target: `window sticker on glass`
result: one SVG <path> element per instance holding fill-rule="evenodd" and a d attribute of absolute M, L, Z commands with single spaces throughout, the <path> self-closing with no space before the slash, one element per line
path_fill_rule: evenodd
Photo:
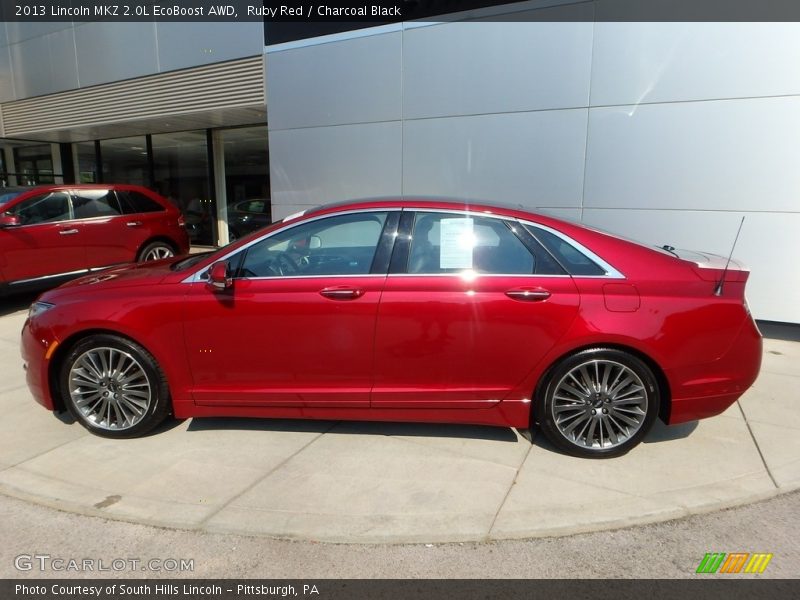
<path fill-rule="evenodd" d="M 472 218 L 453 218 L 440 220 L 440 269 L 471 269 L 473 265 L 473 249 L 475 242 Z"/>

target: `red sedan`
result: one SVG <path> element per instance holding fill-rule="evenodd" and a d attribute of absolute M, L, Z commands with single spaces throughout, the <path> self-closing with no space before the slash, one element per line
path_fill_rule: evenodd
<path fill-rule="evenodd" d="M 158 259 L 188 252 L 189 242 L 180 212 L 164 198 L 143 187 L 127 185 L 77 185 L 39 186 L 31 188 L 0 188 L 0 294 L 50 286 L 93 270 L 117 264 Z"/>
<path fill-rule="evenodd" d="M 646 247 L 574 224 L 512 208 L 434 200 L 358 201 L 323 207 L 284 220 L 212 253 L 114 269 L 69 283 L 38 298 L 23 329 L 22 350 L 30 388 L 36 400 L 51 410 L 68 410 L 91 432 L 113 438 L 146 434 L 167 417 L 231 416 L 474 423 L 525 428 L 537 422 L 548 439 L 564 452 L 587 457 L 617 456 L 639 443 L 658 417 L 671 424 L 720 414 L 755 381 L 760 367 L 762 340 L 743 298 L 748 271 L 719 257 Z"/>

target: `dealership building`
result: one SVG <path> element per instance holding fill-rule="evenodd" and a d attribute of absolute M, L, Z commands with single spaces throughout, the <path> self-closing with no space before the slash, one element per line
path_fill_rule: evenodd
<path fill-rule="evenodd" d="M 442 196 L 512 203 L 650 243 L 729 254 L 742 215 L 746 217 L 734 255 L 752 269 L 747 298 L 757 319 L 800 324 L 800 23 L 617 22 L 596 17 L 605 0 L 513 2 L 449 15 L 443 19 L 352 27 L 248 22 L 0 22 L 0 185 L 24 185 L 52 182 L 138 183 L 153 188 L 182 207 L 199 204 L 212 226 L 199 244 L 216 245 L 228 242 L 228 210 L 244 201 L 261 200 L 274 219 L 321 204 L 353 198 L 388 196 Z"/>

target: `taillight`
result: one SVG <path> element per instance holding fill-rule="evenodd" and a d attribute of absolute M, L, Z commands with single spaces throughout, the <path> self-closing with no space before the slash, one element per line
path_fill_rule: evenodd
<path fill-rule="evenodd" d="M 184 218 L 183 214 L 179 214 L 178 219 L 178 224 L 180 227 L 184 227 L 186 223 Z"/>

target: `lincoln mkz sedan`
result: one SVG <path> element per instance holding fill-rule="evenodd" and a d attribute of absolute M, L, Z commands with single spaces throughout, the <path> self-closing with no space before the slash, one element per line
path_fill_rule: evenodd
<path fill-rule="evenodd" d="M 93 270 L 117 264 L 158 259 L 188 252 L 189 242 L 180 212 L 164 198 L 142 187 L 126 185 L 74 185 L 70 186 L 40 186 L 32 188 L 0 188 L 0 294 L 50 286 Z"/>
<path fill-rule="evenodd" d="M 73 281 L 42 295 L 32 306 L 23 330 L 22 349 L 29 387 L 36 400 L 50 410 L 68 410 L 88 431 L 113 438 L 143 435 L 167 418 L 219 416 L 470 423 L 525 428 L 537 423 L 551 443 L 563 451 L 583 457 L 620 456 L 641 441 L 658 417 L 670 424 L 718 415 L 738 399 L 757 377 L 761 359 L 761 337 L 743 298 L 748 274 L 737 262 L 711 255 L 650 248 L 575 224 L 513 208 L 448 201 L 403 199 L 360 201 L 322 207 L 281 221 L 211 253 L 117 268 Z"/>

